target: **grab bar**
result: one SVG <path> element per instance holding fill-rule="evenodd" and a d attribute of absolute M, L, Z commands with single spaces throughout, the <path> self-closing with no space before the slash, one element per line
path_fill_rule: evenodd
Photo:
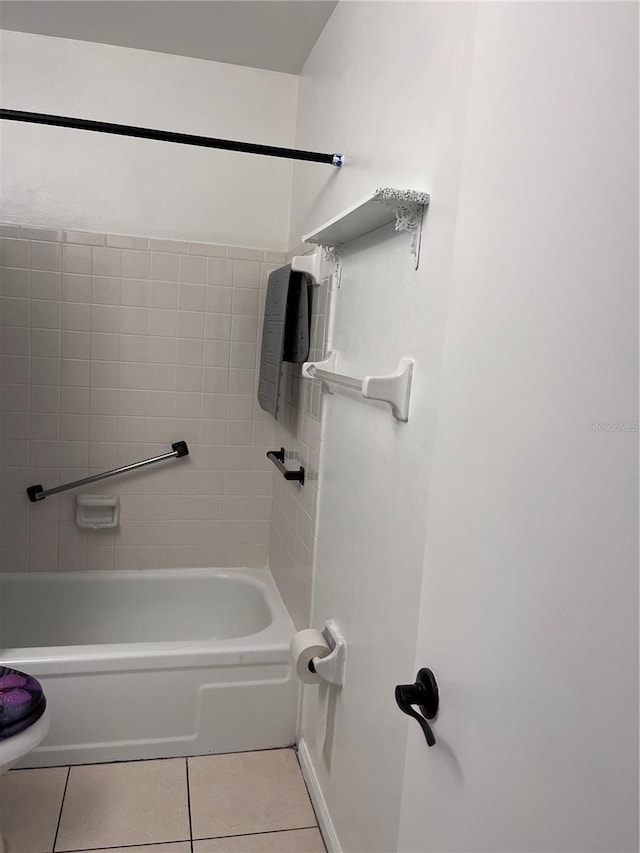
<path fill-rule="evenodd" d="M 31 502 L 35 502 L 43 500 L 48 496 L 56 494 L 136 469 L 171 458 L 179 458 L 189 455 L 189 451 L 186 442 L 179 441 L 172 444 L 172 452 L 167 453 L 131 464 L 109 471 L 90 476 L 76 481 L 44 490 L 41 484 L 31 486 L 26 489 L 27 494 Z"/>
<path fill-rule="evenodd" d="M 285 448 L 281 447 L 280 451 L 268 451 L 266 454 L 267 458 L 274 463 L 280 472 L 282 473 L 285 480 L 294 481 L 299 481 L 301 485 L 304 485 L 305 473 L 304 467 L 302 466 L 297 470 L 291 470 L 287 469 L 284 463 L 285 457 Z"/>

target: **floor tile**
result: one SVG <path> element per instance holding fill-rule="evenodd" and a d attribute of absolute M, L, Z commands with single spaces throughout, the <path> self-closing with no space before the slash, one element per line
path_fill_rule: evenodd
<path fill-rule="evenodd" d="M 121 848 L 104 848 L 95 850 L 91 850 L 91 853 L 191 853 L 191 846 L 189 841 L 162 844 L 154 844 Z M 89 851 L 77 851 L 77 853 L 89 853 Z M 12 851 L 7 852 L 12 853 Z"/>
<path fill-rule="evenodd" d="M 294 751 L 285 749 L 188 758 L 193 838 L 201 839 L 242 834 L 311 827 L 316 825 L 315 817 Z"/>
<path fill-rule="evenodd" d="M 302 829 L 282 832 L 248 835 L 198 841 L 194 842 L 194 853 L 325 853 L 325 848 L 320 833 L 317 829 Z"/>
<path fill-rule="evenodd" d="M 57 768 L 14 770 L 0 777 L 0 828 L 6 840 L 9 853 L 50 853 L 53 847 L 68 770 L 65 766 Z"/>
<path fill-rule="evenodd" d="M 177 759 L 79 766 L 71 768 L 55 851 L 81 850 L 130 845 L 141 845 L 159 842 L 183 841 L 189 839 L 189 827 L 185 759 Z"/>

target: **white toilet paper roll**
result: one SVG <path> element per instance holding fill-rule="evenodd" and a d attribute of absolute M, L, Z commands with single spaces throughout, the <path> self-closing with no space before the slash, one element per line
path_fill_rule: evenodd
<path fill-rule="evenodd" d="M 320 677 L 309 669 L 309 664 L 314 657 L 324 657 L 330 654 L 330 649 L 324 636 L 318 629 L 305 629 L 296 633 L 291 641 L 290 650 L 291 658 L 298 677 L 304 683 L 313 684 L 321 682 Z"/>

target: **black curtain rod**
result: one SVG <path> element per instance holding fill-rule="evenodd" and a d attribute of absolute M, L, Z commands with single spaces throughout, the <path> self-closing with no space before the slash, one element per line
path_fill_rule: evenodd
<path fill-rule="evenodd" d="M 299 160 L 329 164 L 338 167 L 342 166 L 342 154 L 329 154 L 214 138 L 132 126 L 67 117 L 16 110 L 0 109 L 0 119 L 62 127 L 183 144 Z"/>

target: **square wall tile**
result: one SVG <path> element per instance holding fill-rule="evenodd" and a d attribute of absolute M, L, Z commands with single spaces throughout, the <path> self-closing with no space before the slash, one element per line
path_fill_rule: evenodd
<path fill-rule="evenodd" d="M 99 276 L 120 276 L 121 272 L 121 250 L 113 247 L 92 247 L 92 274 Z"/>
<path fill-rule="evenodd" d="M 250 316 L 238 315 L 232 317 L 231 332 L 231 337 L 232 341 L 238 341 L 242 342 L 255 343 L 257 339 L 258 330 L 257 325 L 257 316 Z"/>
<path fill-rule="evenodd" d="M 191 311 L 196 311 L 203 312 L 205 305 L 205 295 L 206 287 L 202 284 L 181 284 L 179 290 L 179 302 L 178 306 L 180 310 Z"/>
<path fill-rule="evenodd" d="M 179 279 L 179 256 L 174 254 L 153 252 L 151 258 L 151 279 L 155 281 L 177 282 Z"/>
<path fill-rule="evenodd" d="M 233 284 L 233 274 L 234 266 L 233 261 L 216 258 L 210 258 L 207 263 L 207 269 L 206 280 L 207 284 L 214 284 L 229 285 Z"/>
<path fill-rule="evenodd" d="M 121 283 L 119 278 L 115 277 L 99 276 L 94 275 L 92 279 L 92 292 L 91 297 L 93 305 L 110 305 L 114 306 L 120 304 Z"/>
<path fill-rule="evenodd" d="M 121 252 L 121 274 L 123 278 L 142 279 L 148 279 L 150 268 L 150 254 L 145 251 L 130 250 L 126 249 Z"/>
<path fill-rule="evenodd" d="M 29 355 L 29 337 L 30 339 L 29 329 L 25 327 L 18 327 L 10 328 L 5 326 L 1 328 L 0 339 L 0 352 L 4 355 L 20 355 L 25 356 Z"/>
<path fill-rule="evenodd" d="M 62 247 L 59 243 L 31 241 L 30 246 L 30 263 L 32 271 L 33 270 L 61 271 Z"/>
<path fill-rule="evenodd" d="M 59 301 L 61 293 L 61 274 L 56 272 L 34 271 L 33 270 L 30 275 L 31 286 L 30 293 L 32 299 L 44 299 L 48 300 Z"/>
<path fill-rule="evenodd" d="M 61 328 L 64 330 L 87 331 L 91 330 L 91 306 L 89 303 L 69 302 L 63 302 L 61 306 Z"/>
<path fill-rule="evenodd" d="M 253 288 L 259 289 L 260 285 L 260 279 L 261 267 L 260 263 L 251 261 L 241 261 L 239 260 L 234 262 L 234 271 L 233 284 L 238 287 Z"/>
<path fill-rule="evenodd" d="M 75 245 L 67 244 L 63 246 L 62 257 L 62 270 L 67 273 L 86 274 L 90 274 L 92 270 L 92 264 L 91 247 L 86 245 Z"/>
<path fill-rule="evenodd" d="M 149 334 L 153 336 L 159 336 L 172 337 L 176 335 L 177 321 L 177 311 L 168 309 L 151 308 L 148 313 L 149 319 Z"/>
<path fill-rule="evenodd" d="M 185 759 L 168 759 L 154 761 L 80 766 L 71 768 L 55 851 L 77 850 L 189 840 L 189 828 Z"/>
<path fill-rule="evenodd" d="M 44 358 L 34 357 L 30 359 L 30 380 L 33 385 L 58 385 L 60 382 L 60 360 L 56 358 Z"/>
<path fill-rule="evenodd" d="M 233 288 L 232 306 L 233 314 L 251 315 L 257 317 L 259 308 L 259 294 L 256 290 L 244 288 Z"/>
<path fill-rule="evenodd" d="M 26 240 L 14 239 L 2 237 L 0 240 L 0 265 L 7 267 L 11 267 L 25 269 L 29 269 L 29 242 Z"/>
<path fill-rule="evenodd" d="M 204 314 L 199 311 L 178 311 L 177 334 L 179 338 L 200 339 L 203 337 L 204 329 Z"/>
<path fill-rule="evenodd" d="M 232 300 L 235 290 L 231 287 L 216 285 L 207 285 L 205 291 L 205 308 L 208 313 L 229 314 L 232 310 Z"/>
<path fill-rule="evenodd" d="M 3 297 L 0 300 L 0 316 L 3 327 L 24 327 L 29 326 L 30 308 L 30 304 L 28 299 Z"/>
<path fill-rule="evenodd" d="M 54 329 L 59 329 L 61 321 L 61 307 L 59 301 L 39 300 L 34 300 L 31 304 L 31 328 Z"/>
<path fill-rule="evenodd" d="M 30 291 L 30 272 L 26 269 L 12 269 L 0 268 L 0 296 L 24 298 L 28 298 Z"/>
<path fill-rule="evenodd" d="M 123 277 L 121 284 L 121 305 L 126 306 L 143 307 L 147 307 L 149 303 L 149 282 L 143 279 L 137 278 L 127 279 Z"/>
<path fill-rule="evenodd" d="M 63 358 L 86 359 L 90 357 L 91 353 L 91 337 L 89 332 L 71 331 L 62 331 L 60 338 L 60 353 Z"/>
<path fill-rule="evenodd" d="M 179 277 L 181 282 L 186 282 L 204 284 L 206 279 L 207 260 L 203 257 L 189 256 L 181 255 L 179 265 Z"/>
<path fill-rule="evenodd" d="M 149 312 L 146 308 L 136 307 L 120 307 L 120 323 L 119 330 L 121 334 L 147 335 L 149 330 Z"/>
<path fill-rule="evenodd" d="M 191 758 L 188 761 L 193 835 L 194 839 L 312 827 L 316 825 L 316 820 L 302 776 L 293 750 L 272 750 Z"/>
<path fill-rule="evenodd" d="M 91 279 L 89 275 L 71 274 L 63 273 L 61 294 L 63 302 L 77 302 L 86 303 L 90 302 L 91 296 Z"/>

